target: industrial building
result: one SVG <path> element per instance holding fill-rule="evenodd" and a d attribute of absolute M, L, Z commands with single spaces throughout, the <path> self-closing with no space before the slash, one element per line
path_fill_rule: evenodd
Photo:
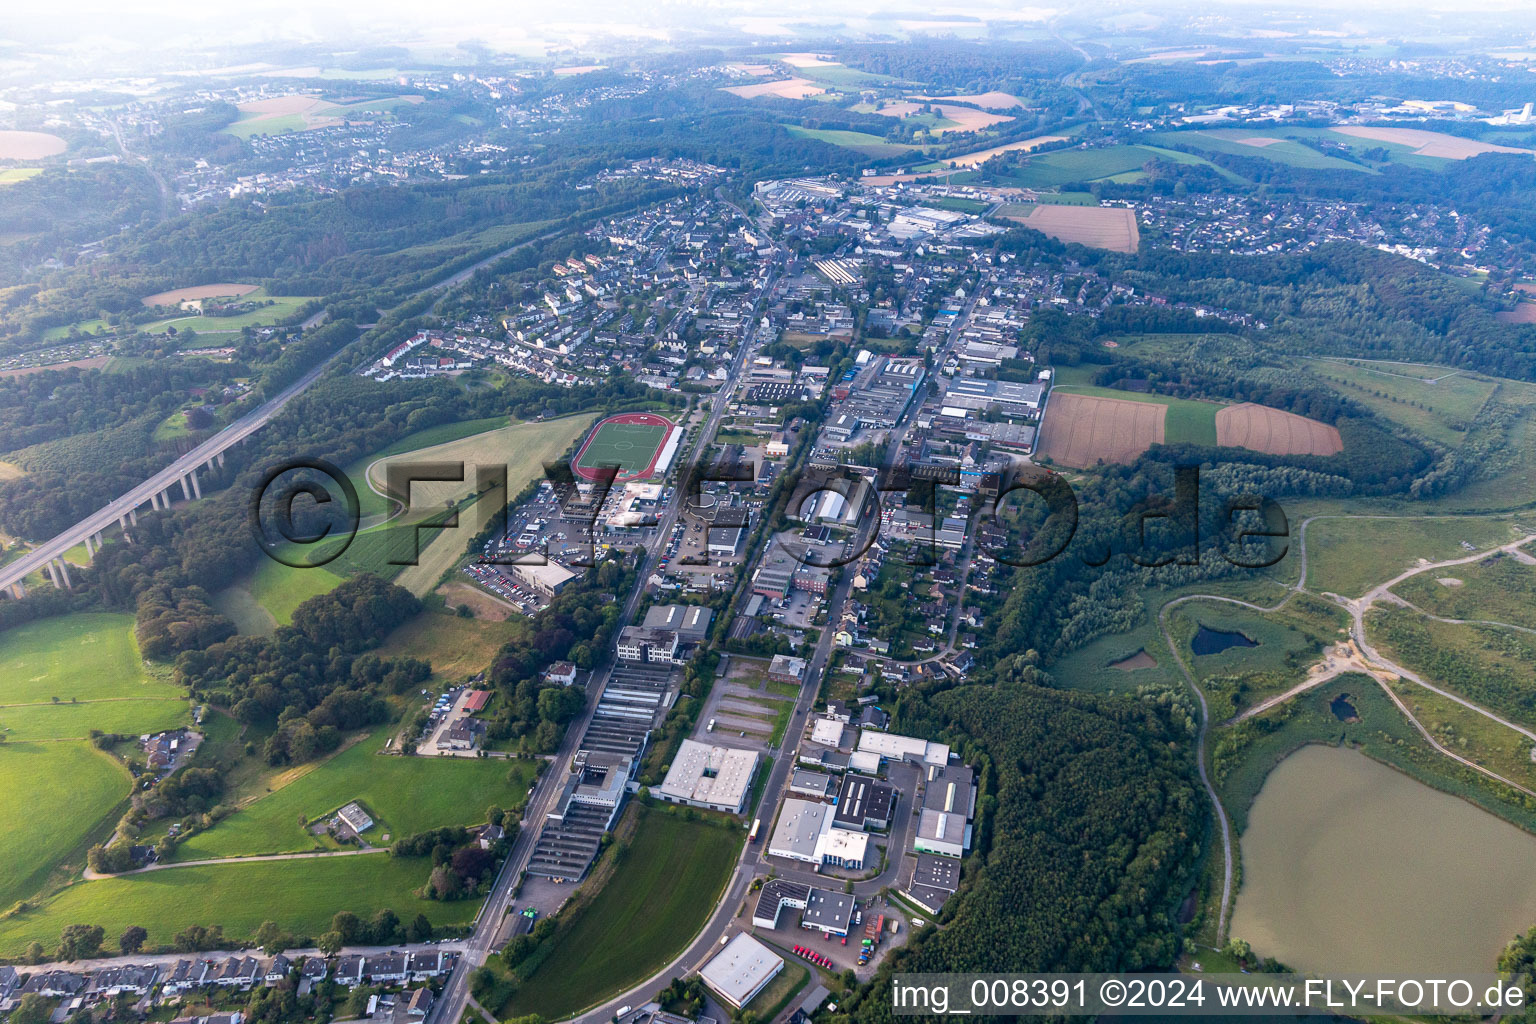
<path fill-rule="evenodd" d="M 664 801 L 735 814 L 742 813 L 756 773 L 759 757 L 758 752 L 710 745 L 685 738 L 661 785 L 652 789 L 652 795 Z"/>
<path fill-rule="evenodd" d="M 924 792 L 917 833 L 913 842 L 914 851 L 959 858 L 970 848 L 976 793 L 973 771 L 965 766 L 929 765 L 925 772 Z"/>
<path fill-rule="evenodd" d="M 577 578 L 577 573 L 553 561 L 549 561 L 543 564 L 514 564 L 511 568 L 513 575 L 519 580 L 546 597 L 554 597 L 571 581 Z"/>
<path fill-rule="evenodd" d="M 738 934 L 700 970 L 700 976 L 707 987 L 729 1005 L 739 1010 L 748 1003 L 782 970 L 784 961 L 767 946 L 743 931 Z"/>
<path fill-rule="evenodd" d="M 786 798 L 767 849 L 767 854 L 813 864 L 823 864 L 853 869 L 862 868 L 868 855 L 868 834 L 834 826 L 835 809 L 830 804 L 795 798 Z"/>
<path fill-rule="evenodd" d="M 617 657 L 622 661 L 641 664 L 662 665 L 680 664 L 682 660 L 679 653 L 680 639 L 677 631 L 643 626 L 626 626 L 621 631 L 615 647 Z"/>
<path fill-rule="evenodd" d="M 910 876 L 901 890 L 902 896 L 932 914 L 938 914 L 945 902 L 958 890 L 961 861 L 954 858 L 926 853 L 918 853 Z"/>
<path fill-rule="evenodd" d="M 843 777 L 836 804 L 834 823 L 841 828 L 858 831 L 870 829 L 883 830 L 889 828 L 896 800 L 896 790 L 891 786 L 861 774 L 850 772 Z"/>
<path fill-rule="evenodd" d="M 754 926 L 769 929 L 778 927 L 782 911 L 785 907 L 802 910 L 801 926 L 839 936 L 848 935 L 856 903 L 854 896 L 782 879 L 768 879 L 762 886 L 754 909 L 752 922 Z"/>
<path fill-rule="evenodd" d="M 887 760 L 906 761 L 933 766 L 942 767 L 947 764 L 950 752 L 948 745 L 869 729 L 860 732 L 858 751 L 874 753 Z"/>
<path fill-rule="evenodd" d="M 704 606 L 674 605 L 656 605 L 648 609 L 642 623 L 643 628 L 669 630 L 675 632 L 681 641 L 697 643 L 705 639 L 714 614 L 712 609 Z"/>

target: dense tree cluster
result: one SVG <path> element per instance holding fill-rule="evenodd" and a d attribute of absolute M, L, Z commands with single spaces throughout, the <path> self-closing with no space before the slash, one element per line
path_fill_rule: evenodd
<path fill-rule="evenodd" d="M 411 593 L 368 574 L 357 574 L 328 593 L 308 599 L 294 613 L 292 626 L 279 627 L 271 637 L 239 636 L 200 650 L 186 650 L 176 660 L 176 680 L 197 698 L 229 706 L 237 720 L 246 723 L 275 723 L 278 727 L 265 744 L 264 755 L 269 764 L 299 763 L 337 746 L 343 733 L 386 720 L 390 714 L 382 695 L 403 692 L 428 677 L 431 667 L 416 659 L 385 659 L 363 653 L 420 610 L 420 603 Z"/>
<path fill-rule="evenodd" d="M 967 863 L 962 891 L 945 909 L 943 930 L 926 929 L 885 961 L 876 980 L 849 1009 L 858 1021 L 891 1020 L 890 1001 L 876 997 L 892 972 L 1121 971 L 1167 968 L 1182 948 L 1174 911 L 1191 885 L 1207 823 L 1207 807 L 1194 781 L 1192 758 L 1180 725 L 1170 722 L 1155 706 L 1131 698 L 1099 699 L 1047 689 L 1050 678 L 1028 664 L 1033 655 L 1009 658 L 999 665 L 992 685 L 969 685 L 945 692 L 905 691 L 895 706 L 901 732 L 950 738 L 967 762 L 978 766 L 983 789 L 974 851 Z"/>

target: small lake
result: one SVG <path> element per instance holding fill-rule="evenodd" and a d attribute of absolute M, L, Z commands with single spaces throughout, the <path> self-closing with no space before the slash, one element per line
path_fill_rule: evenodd
<path fill-rule="evenodd" d="M 1536 838 L 1467 802 L 1424 785 L 1353 750 L 1310 744 L 1284 760 L 1268 777 L 1249 814 L 1249 826 L 1241 840 L 1244 879 L 1231 925 L 1231 935 L 1247 940 L 1258 954 L 1274 957 L 1298 970 L 1333 974 L 1409 972 L 1491 971 L 1506 942 L 1536 923 Z"/>
<path fill-rule="evenodd" d="M 1259 644 L 1242 633 L 1214 630 L 1201 624 L 1191 642 L 1191 649 L 1196 656 L 1212 655 L 1234 647 L 1255 647 Z"/>
<path fill-rule="evenodd" d="M 1334 697 L 1330 703 L 1330 709 L 1336 719 L 1342 722 L 1351 722 L 1358 721 L 1359 717 L 1357 709 L 1351 701 L 1351 695 L 1347 693 L 1341 693 Z"/>

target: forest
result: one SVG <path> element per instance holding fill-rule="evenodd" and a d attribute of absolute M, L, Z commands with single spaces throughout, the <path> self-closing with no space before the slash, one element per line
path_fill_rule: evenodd
<path fill-rule="evenodd" d="M 1183 949 L 1174 911 L 1191 886 L 1205 836 L 1208 808 L 1195 782 L 1191 752 L 1179 728 L 1153 703 L 1131 697 L 1097 699 L 1055 690 L 1030 651 L 1006 658 L 982 681 L 942 692 L 925 687 L 905 690 L 897 701 L 893 730 L 948 739 L 966 763 L 977 766 L 982 786 L 974 851 L 967 861 L 962 891 L 942 912 L 943 929 L 926 928 L 886 960 L 872 985 L 862 988 L 846 1009 L 856 1021 L 890 1021 L 889 976 L 907 972 L 967 972 L 1134 971 L 1167 968 Z"/>

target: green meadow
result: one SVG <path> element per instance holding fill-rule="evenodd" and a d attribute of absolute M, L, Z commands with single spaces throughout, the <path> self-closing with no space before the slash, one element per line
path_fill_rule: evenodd
<path fill-rule="evenodd" d="M 192 925 L 221 925 L 232 940 L 249 939 L 264 921 L 271 920 L 294 935 L 314 937 L 326 931 L 334 914 L 347 909 L 364 918 L 387 907 L 408 922 L 421 912 L 436 926 L 468 925 L 479 908 L 478 900 L 436 901 L 417 898 L 413 891 L 424 884 L 431 869 L 430 858 L 395 858 L 382 854 L 181 867 L 76 883 L 28 911 L 0 918 L 0 957 L 21 957 L 29 943 L 36 940 L 51 951 L 65 926 L 78 923 L 101 925 L 112 938 L 133 924 L 148 930 L 148 946 L 169 945 L 177 933 Z"/>
<path fill-rule="evenodd" d="M 510 809 L 521 806 L 534 773 L 529 762 L 504 759 L 407 757 L 379 754 L 386 730 L 365 737 L 329 759 L 278 778 L 287 784 L 250 802 L 211 829 L 191 837 L 176 850 L 176 859 L 181 861 L 325 849 L 330 841 L 310 834 L 305 826 L 354 800 L 362 802 L 378 824 L 364 837 L 378 845 L 386 834 L 396 838 L 437 827 L 481 822 L 490 803 Z"/>

